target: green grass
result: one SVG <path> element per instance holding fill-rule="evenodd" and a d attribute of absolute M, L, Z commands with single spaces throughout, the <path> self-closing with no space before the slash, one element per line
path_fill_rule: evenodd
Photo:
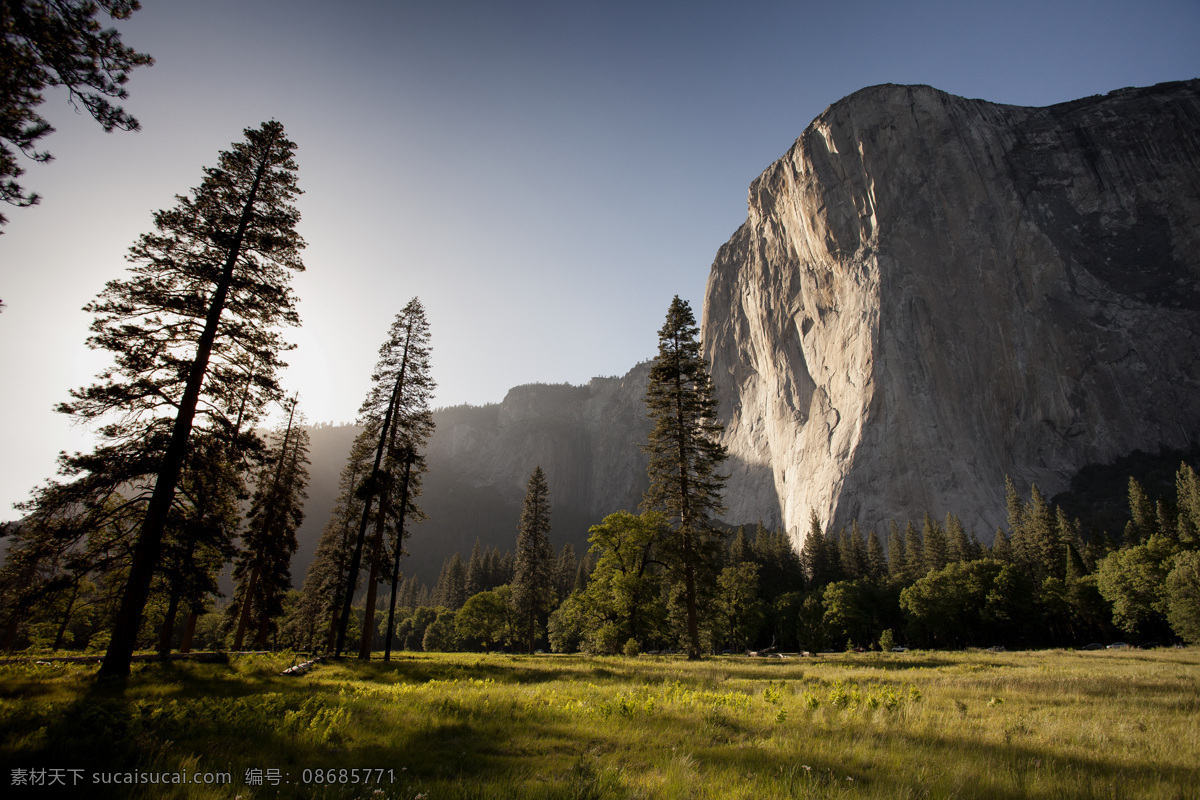
<path fill-rule="evenodd" d="M 228 772 L 230 786 L 108 786 L 109 796 L 128 797 L 516 798 L 1200 798 L 1200 649 L 1189 650 L 999 653 L 905 653 L 776 660 L 721 657 L 692 664 L 675 657 L 606 658 L 456 654 L 404 654 L 394 663 L 325 662 L 302 678 L 279 676 L 291 657 L 244 657 L 227 664 L 140 664 L 124 688 L 96 683 L 93 665 L 0 665 L 0 750 L 6 790 L 16 768 L 86 769 L 76 796 L 106 793 L 89 782 L 96 771 Z M 305 770 L 385 769 L 382 784 L 301 785 Z M 279 770 L 280 786 L 246 784 L 247 769 Z M 49 796 L 31 786 L 21 796 Z"/>

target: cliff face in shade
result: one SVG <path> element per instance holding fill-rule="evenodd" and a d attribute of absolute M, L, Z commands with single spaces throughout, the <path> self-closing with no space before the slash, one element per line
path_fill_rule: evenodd
<path fill-rule="evenodd" d="M 616 510 L 637 510 L 647 485 L 647 457 L 639 450 L 651 430 L 644 403 L 650 362 L 637 365 L 622 377 L 597 377 L 584 386 L 535 384 L 512 388 L 501 403 L 484 406 L 457 406 L 434 411 L 435 429 L 425 453 L 429 467 L 419 503 L 429 520 L 410 527 L 402 569 L 429 583 L 435 582 L 444 560 L 457 550 L 467 559 L 477 537 L 484 546 L 514 551 L 521 508 L 529 476 L 538 465 L 545 471 L 550 489 L 552 541 L 556 552 L 568 541 L 580 556 L 588 550 L 588 529 Z M 294 583 L 299 587 L 336 498 L 338 478 L 358 428 L 353 426 L 322 426 L 312 431 L 312 467 L 305 521 L 298 534 L 299 548 L 291 564 Z"/>
<path fill-rule="evenodd" d="M 730 521 L 763 519 L 785 525 L 799 547 L 812 512 L 835 527 L 856 519 L 885 533 L 887 522 L 955 512 L 986 540 L 1005 521 L 1004 480 L 1010 474 L 1022 492 L 1032 483 L 1052 496 L 1085 464 L 1112 460 L 1135 449 L 1186 448 L 1200 437 L 1200 80 L 1118 92 L 1044 108 L 1006 106 L 955 97 L 924 86 L 878 86 L 859 91 L 827 109 L 750 187 L 748 219 L 717 255 L 707 286 L 701 339 L 712 366 L 733 466 L 726 497 Z"/>
<path fill-rule="evenodd" d="M 584 386 L 535 384 L 512 388 L 501 403 L 482 407 L 464 406 L 439 410 L 434 415 L 436 427 L 427 451 L 429 469 L 422 503 L 431 518 L 427 526 L 448 529 L 441 537 L 459 540 L 445 552 L 461 548 L 467 555 L 477 534 L 507 549 L 514 547 L 520 510 L 529 477 L 538 465 L 545 471 L 550 491 L 552 540 L 557 549 L 569 540 L 580 554 L 586 550 L 588 529 L 616 510 L 636 510 L 647 484 L 645 455 L 639 450 L 651 429 L 644 402 L 650 363 L 636 365 L 623 377 L 594 378 Z M 497 513 L 483 513 L 492 505 Z"/>

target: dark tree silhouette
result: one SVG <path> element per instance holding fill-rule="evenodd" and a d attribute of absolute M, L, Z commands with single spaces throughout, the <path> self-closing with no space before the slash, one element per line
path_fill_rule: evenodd
<path fill-rule="evenodd" d="M 43 90 L 50 85 L 67 87 L 72 105 L 82 105 L 105 131 L 139 129 L 138 121 L 110 100 L 124 100 L 128 95 L 124 87 L 131 69 L 152 64 L 154 59 L 122 44 L 118 31 L 103 27 L 96 17 L 101 9 L 115 20 L 124 20 L 141 7 L 137 0 L 3 0 L 0 4 L 0 200 L 21 208 L 39 203 L 39 195 L 26 192 L 16 179 L 24 173 L 15 151 L 40 164 L 53 160 L 49 152 L 36 150 L 37 142 L 54 130 L 35 110 L 43 101 Z M 0 227 L 8 220 L 0 213 Z"/>
<path fill-rule="evenodd" d="M 365 565 L 369 571 L 360 658 L 369 659 L 372 646 L 373 619 L 379 578 L 384 569 L 386 527 L 391 520 L 396 524 L 392 602 L 394 608 L 396 575 L 405 535 L 404 524 L 406 518 L 424 518 L 421 512 L 411 500 L 418 495 L 425 464 L 420 452 L 433 429 L 429 400 L 435 384 L 430 375 L 429 329 L 423 305 L 414 297 L 396 317 L 379 352 L 379 359 L 372 377 L 373 384 L 360 410 L 360 423 L 377 434 L 377 442 L 371 472 L 361 491 L 364 502 L 346 583 L 349 588 L 357 584 L 367 541 L 367 531 L 372 519 L 376 523 Z M 353 591 L 344 591 L 334 653 L 341 655 L 349 623 Z M 391 625 L 389 621 L 388 652 L 390 648 Z"/>
<path fill-rule="evenodd" d="M 256 624 L 253 641 L 260 646 L 266 643 L 271 619 L 282 613 L 282 599 L 290 585 L 290 561 L 297 547 L 296 533 L 302 523 L 309 475 L 309 435 L 307 430 L 297 425 L 295 420 L 296 402 L 293 398 L 289 403 L 289 415 L 287 425 L 275 432 L 264 464 L 257 476 L 256 487 L 239 555 L 234 568 L 234 577 L 239 583 L 234 603 L 230 606 L 229 615 L 237 620 L 233 649 L 240 650 L 252 622 Z"/>
<path fill-rule="evenodd" d="M 101 675 L 126 676 L 154 572 L 158 568 L 163 535 L 195 424 L 227 442 L 234 460 L 260 446 L 252 424 L 267 402 L 281 395 L 275 377 L 281 352 L 287 349 L 277 330 L 281 324 L 299 324 L 289 278 L 303 267 L 299 255 L 303 242 L 294 229 L 300 217 L 292 203 L 298 194 L 294 146 L 274 120 L 245 131 L 245 139 L 219 154 L 218 166 L 206 169 L 203 183 L 171 209 L 154 213 L 155 232 L 143 234 L 130 250 L 130 277 L 110 282 L 97 300 L 84 308 L 95 315 L 88 345 L 114 354 L 115 366 L 99 376 L 100 382 L 76 391 L 59 410 L 86 421 L 107 420 L 99 432 L 110 450 L 137 452 L 150 442 L 156 463 L 154 487 L 132 557 L 127 581 Z"/>

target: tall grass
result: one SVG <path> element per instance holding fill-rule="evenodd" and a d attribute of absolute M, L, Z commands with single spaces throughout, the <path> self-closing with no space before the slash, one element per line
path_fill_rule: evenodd
<path fill-rule="evenodd" d="M 109 794 L 123 797 L 534 798 L 1200 798 L 1200 649 L 1094 652 L 861 654 L 813 659 L 761 660 L 725 657 L 691 663 L 672 657 L 607 658 L 409 653 L 392 663 L 325 662 L 303 677 L 282 677 L 289 657 L 253 656 L 221 664 L 151 664 L 139 667 L 123 689 L 95 683 L 93 666 L 0 665 L 0 753 L 7 785 L 14 769 L 59 768 L 160 771 L 227 771 L 232 786 L 106 787 Z M 327 785 L 328 771 L 358 769 L 390 770 L 379 784 Z M 247 770 L 278 770 L 279 785 L 248 785 Z M 322 784 L 302 783 L 306 770 L 322 770 Z M 82 786 L 77 795 L 104 793 L 105 787 Z"/>

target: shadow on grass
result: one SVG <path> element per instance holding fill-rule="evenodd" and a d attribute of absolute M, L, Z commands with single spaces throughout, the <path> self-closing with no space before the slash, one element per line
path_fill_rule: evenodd
<path fill-rule="evenodd" d="M 839 790 L 834 796 L 862 794 L 900 798 L 941 797 L 967 797 L 994 800 L 1020 800 L 1031 797 L 1065 797 L 1126 799 L 1135 800 L 1151 788 L 1175 787 L 1168 797 L 1200 798 L 1200 769 L 1146 765 L 1133 767 L 1100 757 L 1049 756 L 1044 750 L 1012 744 L 993 749 L 981 742 L 944 736 L 913 735 L 893 732 L 874 743 L 894 750 L 895 744 L 887 745 L 887 739 L 897 738 L 903 741 L 906 753 L 923 756 L 926 768 L 905 770 L 900 775 L 883 767 L 863 762 L 861 751 L 841 758 L 799 753 L 790 755 L 736 746 L 714 747 L 697 751 L 696 758 L 703 767 L 734 773 L 755 772 L 780 779 L 775 797 L 827 796 L 831 788 Z M 863 730 L 862 737 L 880 739 L 871 730 Z"/>

